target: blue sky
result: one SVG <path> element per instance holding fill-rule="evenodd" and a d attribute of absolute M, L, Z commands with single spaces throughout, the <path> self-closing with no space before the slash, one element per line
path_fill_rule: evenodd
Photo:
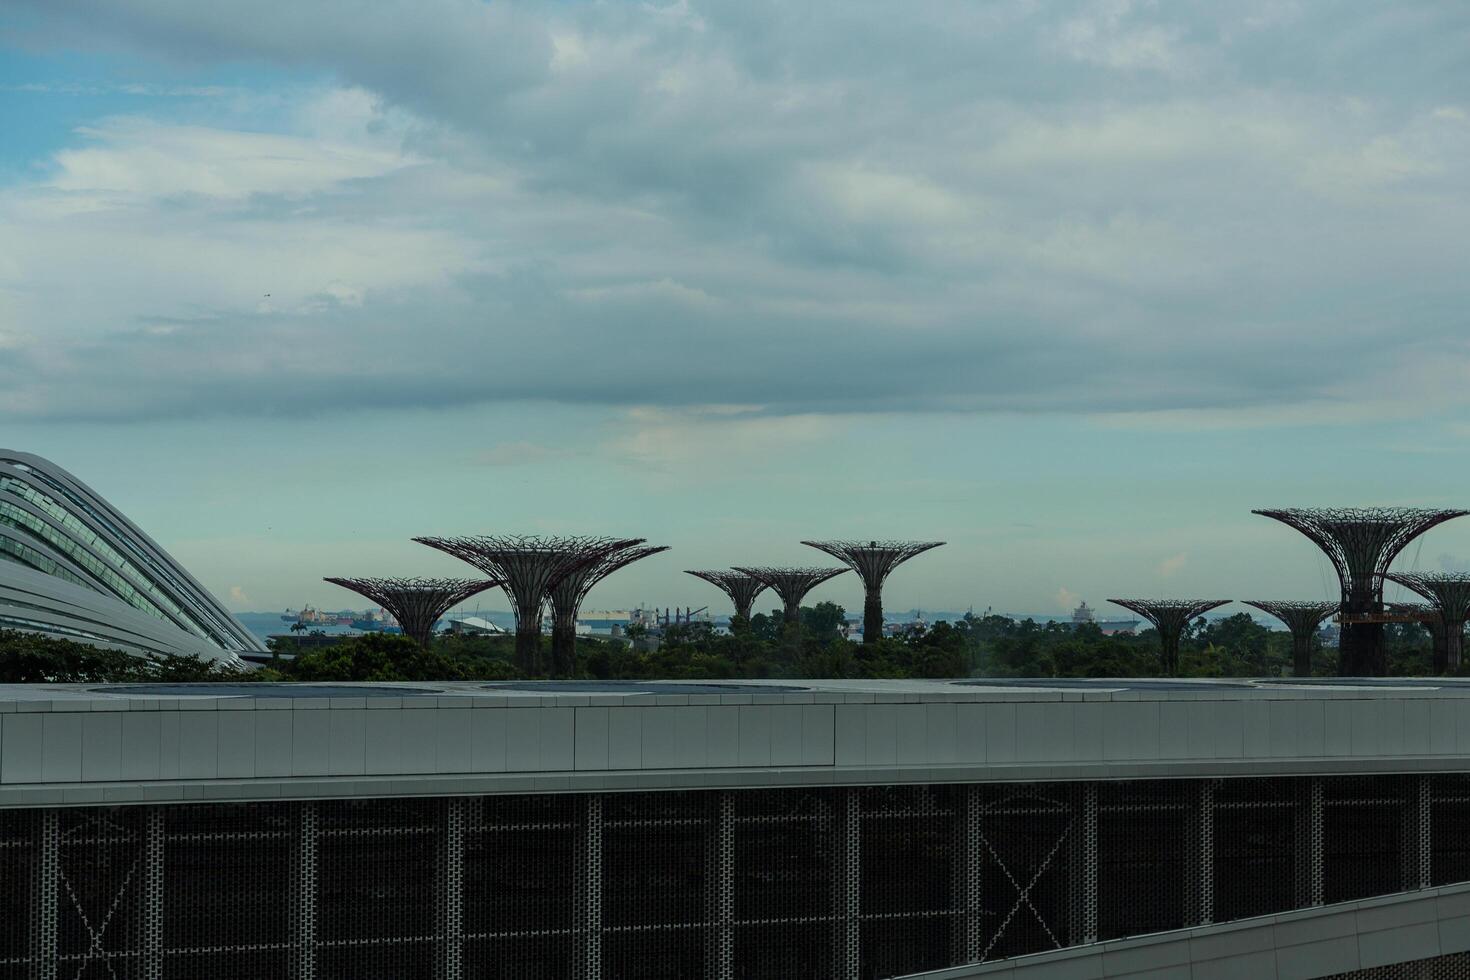
<path fill-rule="evenodd" d="M 453 560 L 407 541 L 415 533 L 526 531 L 638 534 L 675 548 L 599 586 L 592 605 L 713 603 L 718 597 L 680 568 L 819 560 L 800 537 L 920 537 L 951 541 L 893 576 L 888 605 L 1057 612 L 1115 594 L 1314 598 L 1328 591 L 1324 564 L 1303 539 L 1248 512 L 1252 507 L 1324 504 L 1464 505 L 1469 499 L 1466 316 L 1470 172 L 1470 9 L 1448 4 L 1050 2 L 891 4 L 346 2 L 204 5 L 176 0 L 12 2 L 0 18 L 0 444 L 49 456 L 112 498 L 238 610 L 349 602 L 322 574 L 457 573 Z M 1470 561 L 1470 519 L 1432 531 L 1401 563 L 1435 569 Z M 817 594 L 858 608 L 856 583 L 837 578 Z"/>

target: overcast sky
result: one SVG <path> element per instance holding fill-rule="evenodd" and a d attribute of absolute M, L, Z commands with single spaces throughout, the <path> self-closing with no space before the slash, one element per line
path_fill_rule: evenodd
<path fill-rule="evenodd" d="M 1332 592 L 1325 564 L 1301 537 L 1248 511 L 1270 505 L 1470 504 L 1470 4 L 1423 2 L 975 2 L 483 3 L 472 0 L 130 0 L 8 0 L 0 10 L 0 445 L 49 456 L 112 499 L 237 610 L 353 603 L 321 575 L 460 572 L 455 560 L 407 541 L 412 534 L 541 530 L 639 535 L 675 549 L 609 579 L 589 605 L 724 603 L 680 568 L 824 561 L 801 537 L 920 537 L 950 541 L 893 576 L 888 606 L 1057 612 L 1115 595 L 1319 598 Z M 1434 569 L 1470 561 L 1470 518 L 1429 533 L 1399 564 Z M 813 594 L 861 608 L 850 575 Z"/>

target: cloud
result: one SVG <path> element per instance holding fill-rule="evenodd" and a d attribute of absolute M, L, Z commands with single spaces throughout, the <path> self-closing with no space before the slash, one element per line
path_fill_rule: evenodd
<path fill-rule="evenodd" d="M 1162 577 L 1167 578 L 1173 577 L 1184 568 L 1187 560 L 1187 555 L 1183 552 L 1161 560 L 1157 567 L 1157 574 Z"/>
<path fill-rule="evenodd" d="M 576 453 L 566 448 L 543 445 L 527 441 L 514 441 L 499 443 L 473 453 L 473 461 L 479 465 L 499 468 L 531 465 L 574 457 Z"/>
<path fill-rule="evenodd" d="M 1139 22 L 1136 16 L 1140 5 L 1128 0 L 1103 0 L 1089 4 L 1084 14 L 1064 22 L 1058 30 L 1056 44 L 1070 58 L 1121 70 L 1149 70 L 1167 73 L 1178 72 L 1183 61 L 1179 48 L 1183 31 L 1181 27 Z"/>
<path fill-rule="evenodd" d="M 1411 412 L 1461 404 L 1470 356 L 1462 338 L 1464 230 L 1470 223 L 1470 132 L 1460 105 L 1465 77 L 1442 14 L 1369 12 L 1343 19 L 1321 6 L 1247 2 L 1230 12 L 1113 0 L 1056 11 L 1033 4 L 934 4 L 897 23 L 882 6 L 523 6 L 467 2 L 221 6 L 150 0 L 125 5 L 62 0 L 33 8 L 31 47 L 113 46 L 185 70 L 248 61 L 332 85 L 285 83 L 187 109 L 164 97 L 87 124 L 24 178 L 0 187 L 0 339 L 0 383 L 0 420 L 140 419 L 550 401 L 664 413 L 625 445 L 650 456 L 711 403 L 761 406 L 728 428 L 731 439 L 770 437 L 819 417 L 884 412 L 1088 412 L 1124 425 L 1222 426 L 1349 421 L 1387 405 Z M 1281 57 L 1307 40 L 1317 57 L 1309 67 Z M 1354 37 L 1385 38 L 1368 59 Z M 1433 363 L 1434 385 L 1414 382 Z"/>
<path fill-rule="evenodd" d="M 246 606 L 250 603 L 250 599 L 244 588 L 238 585 L 234 585 L 229 588 L 228 596 L 231 603 L 238 607 Z"/>
<path fill-rule="evenodd" d="M 1065 587 L 1060 587 L 1054 598 L 1058 609 L 1070 611 L 1076 608 L 1079 596 Z"/>

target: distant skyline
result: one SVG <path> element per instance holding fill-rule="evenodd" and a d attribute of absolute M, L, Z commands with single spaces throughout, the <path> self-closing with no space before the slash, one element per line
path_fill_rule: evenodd
<path fill-rule="evenodd" d="M 408 540 L 413 535 L 519 531 L 638 535 L 673 549 L 610 577 L 586 608 L 725 603 L 682 568 L 827 561 L 801 538 L 909 537 L 950 542 L 898 569 L 885 591 L 886 606 L 1065 613 L 1082 598 L 1109 617 L 1108 596 L 1331 598 L 1336 579 L 1314 546 L 1251 508 L 1322 505 L 1466 506 L 1470 499 L 1470 8 L 1426 0 L 1360 8 L 1328 3 L 940 2 L 900 10 L 886 4 L 533 4 L 440 0 L 203 5 L 182 0 L 15 0 L 0 15 L 0 445 L 48 456 L 113 501 L 236 611 L 354 604 L 322 575 L 461 574 L 468 567 Z M 1397 568 L 1470 568 L 1470 517 L 1431 530 Z M 850 573 L 811 594 L 860 611 L 861 587 Z"/>

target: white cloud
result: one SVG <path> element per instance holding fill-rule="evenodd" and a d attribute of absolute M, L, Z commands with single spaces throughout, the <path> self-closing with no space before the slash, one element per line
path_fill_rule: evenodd
<path fill-rule="evenodd" d="M 1161 560 L 1157 567 L 1157 572 L 1161 577 L 1168 578 L 1175 576 L 1185 567 L 1187 560 L 1186 554 L 1182 552 Z"/>
<path fill-rule="evenodd" d="M 603 454 L 642 466 L 665 470 L 680 469 L 707 476 L 709 464 L 760 466 L 774 456 L 793 452 L 834 436 L 845 428 L 843 421 L 828 415 L 778 415 L 739 414 L 735 407 L 718 405 L 676 410 L 642 406 L 628 410 L 617 427 L 620 431 L 602 446 Z"/>
<path fill-rule="evenodd" d="M 1287 16 L 1254 2 L 1237 18 L 1118 0 L 1087 5 L 1067 22 L 1037 5 L 936 5 L 901 21 L 858 4 L 831 8 L 819 41 L 793 10 L 579 5 L 542 10 L 446 0 L 431 9 L 387 1 L 364 13 L 343 2 L 227 9 L 152 0 L 122 8 L 71 0 L 43 11 L 53 35 L 219 62 L 249 58 L 342 79 L 331 88 L 238 94 L 191 113 L 156 106 L 88 125 L 35 176 L 0 188 L 0 331 L 33 339 L 0 370 L 8 412 L 116 418 L 249 411 L 314 412 L 379 404 L 433 406 L 528 398 L 688 412 L 713 402 L 765 406 L 736 432 L 758 433 L 774 419 L 889 411 L 1088 411 L 1118 425 L 1228 426 L 1357 419 L 1383 401 L 1381 379 L 1410 379 L 1418 362 L 1462 367 L 1462 248 L 1470 216 L 1470 135 L 1452 99 L 1328 64 L 1334 87 L 1268 63 L 1275 32 L 1319 31 L 1325 59 L 1337 36 L 1309 5 Z M 1433 384 L 1436 405 L 1457 405 L 1462 385 Z M 1327 351 L 1330 362 L 1262 353 L 1285 348 Z M 634 441 L 656 458 L 666 421 Z M 1167 88 L 1139 83 L 1136 72 L 1173 72 Z M 1405 72 L 1419 62 L 1395 48 L 1381 59 Z"/>
<path fill-rule="evenodd" d="M 1183 60 L 1178 48 L 1182 30 L 1176 27 L 1147 23 L 1134 23 L 1134 16 L 1141 5 L 1129 0 L 1094 0 L 1087 13 L 1064 22 L 1057 33 L 1057 46 L 1064 53 L 1077 60 L 1120 70 L 1149 70 L 1169 73 L 1179 70 Z"/>
<path fill-rule="evenodd" d="M 416 162 L 399 152 L 298 137 L 162 124 L 142 118 L 113 118 L 79 133 L 93 145 L 56 154 L 57 172 L 47 185 L 63 193 L 112 197 L 119 204 L 188 195 L 236 201 L 255 194 L 276 194 L 301 199 L 352 179 L 381 176 Z"/>

